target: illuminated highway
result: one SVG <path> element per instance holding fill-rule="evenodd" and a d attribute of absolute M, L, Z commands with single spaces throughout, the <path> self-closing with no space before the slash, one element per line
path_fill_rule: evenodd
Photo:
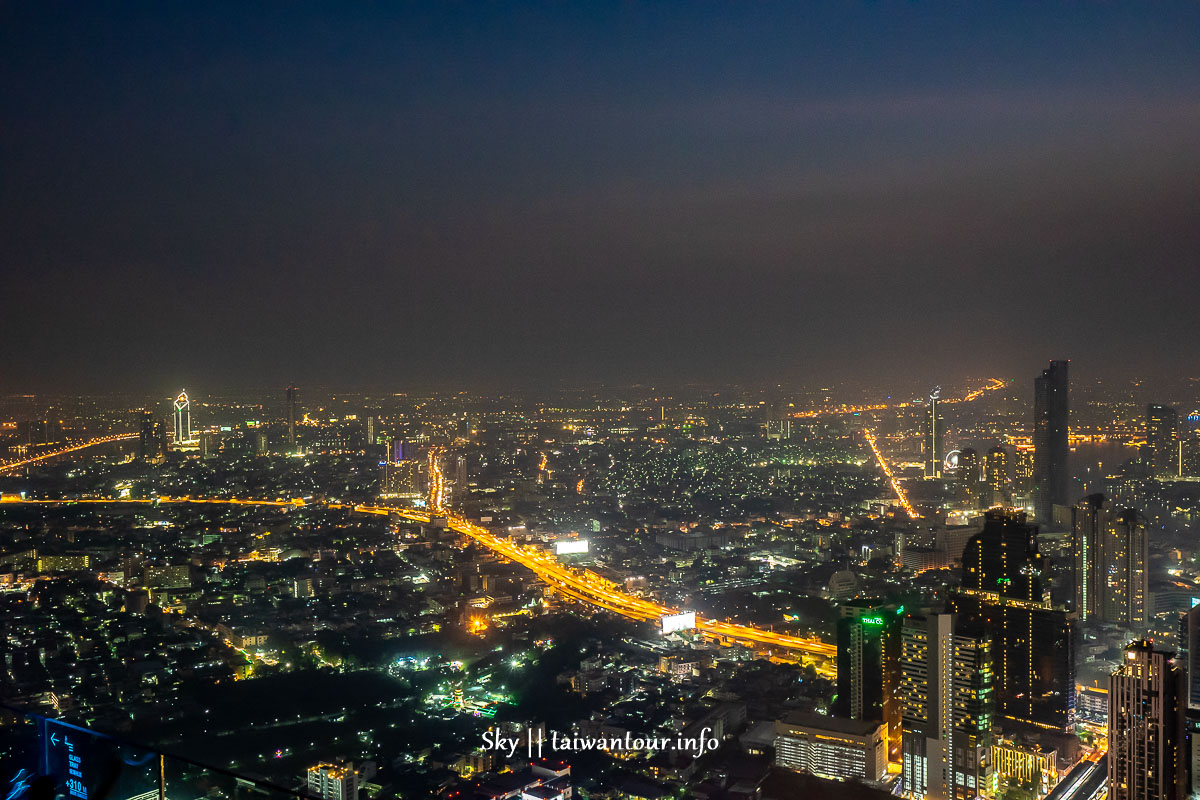
<path fill-rule="evenodd" d="M 553 555 L 493 534 L 485 528 L 441 509 L 436 515 L 408 508 L 330 503 L 307 503 L 302 499 L 276 499 L 272 500 L 178 497 L 160 497 L 152 499 L 121 499 L 90 498 L 74 500 L 52 499 L 24 499 L 9 496 L 0 499 L 2 506 L 99 504 L 116 505 L 159 505 L 182 504 L 263 506 L 281 508 L 322 506 L 328 508 L 375 515 L 393 515 L 416 522 L 429 523 L 434 516 L 445 517 L 447 527 L 480 543 L 502 556 L 531 570 L 543 581 L 566 596 L 635 620 L 654 621 L 679 611 L 623 591 L 617 584 L 590 571 L 576 569 L 561 563 Z M 836 646 L 818 639 L 793 636 L 735 623 L 697 617 L 697 629 L 726 645 L 741 644 L 774 650 L 782 658 L 800 656 L 797 660 L 812 664 L 825 675 L 835 675 Z"/>
<path fill-rule="evenodd" d="M 910 402 L 900 402 L 896 403 L 885 403 L 862 405 L 848 405 L 844 404 L 795 413 L 790 416 L 794 418 L 814 418 L 824 416 L 859 414 L 876 411 L 901 408 L 908 408 L 918 404 Z M 1005 384 L 1000 379 L 988 379 L 988 384 L 972 391 L 960 398 L 949 398 L 939 401 L 943 403 L 972 402 L 987 392 L 1003 388 Z"/>
<path fill-rule="evenodd" d="M 92 447 L 115 442 L 135 439 L 140 435 L 136 433 L 125 433 L 95 438 L 78 444 L 66 446 L 59 449 L 21 460 L 0 464 L 0 474 L 19 469 L 29 465 Z"/>
<path fill-rule="evenodd" d="M 864 428 L 863 433 L 881 468 L 893 489 L 901 506 L 911 519 L 917 519 L 918 515 L 908 498 L 899 480 L 894 474 L 878 446 L 874 433 L 869 429 Z"/>

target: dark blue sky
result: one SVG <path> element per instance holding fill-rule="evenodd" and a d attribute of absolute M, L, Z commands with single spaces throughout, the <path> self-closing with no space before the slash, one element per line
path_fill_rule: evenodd
<path fill-rule="evenodd" d="M 1200 324 L 1200 4 L 495 4 L 233 4 L 0 3 L 0 261 L 4 266 L 4 391 L 310 383 L 486 385 L 695 380 L 810 381 L 902 375 L 937 381 L 984 373 L 1031 375 L 1050 357 L 1072 357 L 1077 374 L 1196 373 Z"/>

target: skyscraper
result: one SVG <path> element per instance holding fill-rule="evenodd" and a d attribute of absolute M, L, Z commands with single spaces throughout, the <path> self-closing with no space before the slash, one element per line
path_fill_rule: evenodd
<path fill-rule="evenodd" d="M 1139 630 L 1147 623 L 1148 584 L 1146 523 L 1134 509 L 1118 510 L 1103 494 L 1092 494 L 1080 501 L 1072 509 L 1072 544 L 1075 605 L 1082 620 L 1095 620 Z"/>
<path fill-rule="evenodd" d="M 925 477 L 940 477 L 942 473 L 943 443 L 943 422 L 940 410 L 940 387 L 936 387 L 929 395 L 923 426 L 922 452 L 925 464 Z"/>
<path fill-rule="evenodd" d="M 1185 794 L 1191 796 L 1200 795 L 1200 600 L 1193 598 L 1190 610 L 1183 615 L 1180 636 L 1180 651 L 1178 655 L 1185 673 L 1184 710 L 1184 752 L 1181 757 L 1185 767 Z"/>
<path fill-rule="evenodd" d="M 162 457 L 161 444 L 162 439 L 161 430 L 161 424 L 152 412 L 148 410 L 143 412 L 140 422 L 138 456 L 143 461 L 153 462 Z"/>
<path fill-rule="evenodd" d="M 997 783 L 989 760 L 993 734 L 993 657 L 987 636 L 950 613 L 925 617 L 911 616 L 904 620 L 901 633 L 902 773 L 902 796 L 935 800 L 968 799 L 993 796 Z"/>
<path fill-rule="evenodd" d="M 1068 361 L 1052 361 L 1035 381 L 1033 439 L 1034 451 L 1033 478 L 1034 512 L 1039 522 L 1050 523 L 1053 519 L 1053 505 L 1068 506 L 1070 502 L 1069 441 L 1069 393 Z"/>
<path fill-rule="evenodd" d="M 979 505 L 981 485 L 981 467 L 977 450 L 970 448 L 965 448 L 960 451 L 958 456 L 956 480 L 959 502 L 966 507 L 975 508 Z"/>
<path fill-rule="evenodd" d="M 1181 713 L 1182 673 L 1169 652 L 1155 650 L 1148 640 L 1131 642 L 1125 649 L 1122 662 L 1109 678 L 1108 739 L 1108 800 L 1173 800 L 1184 795 L 1182 789 L 1183 766 Z"/>
<path fill-rule="evenodd" d="M 1025 523 L 1024 514 L 993 510 L 986 513 L 984 529 L 970 539 L 963 553 L 963 585 L 949 596 L 948 610 L 984 627 L 991 637 L 996 674 L 996 714 L 1012 722 L 1044 729 L 1067 731 L 1074 725 L 1074 616 L 1052 606 L 1048 583 L 1042 579 L 1050 564 L 1038 550 L 1036 527 Z"/>
<path fill-rule="evenodd" d="M 987 488 L 987 495 L 985 504 L 990 507 L 997 505 L 1007 505 L 1012 503 L 1010 484 L 1012 476 L 1010 459 L 1008 451 L 1002 447 L 997 446 L 989 449 L 986 455 L 985 464 L 985 481 Z"/>
<path fill-rule="evenodd" d="M 843 603 L 837 626 L 838 665 L 836 714 L 850 719 L 883 722 L 888 738 L 888 758 L 892 761 L 899 761 L 901 738 L 901 706 L 899 693 L 902 608 L 869 600 Z"/>
<path fill-rule="evenodd" d="M 1162 478 L 1180 477 L 1183 473 L 1182 456 L 1178 411 L 1172 407 L 1150 403 L 1147 408 L 1146 417 L 1146 448 L 1145 462 L 1152 476 Z"/>
<path fill-rule="evenodd" d="M 190 410 L 190 402 L 186 391 L 181 391 L 175 400 L 173 406 L 174 430 L 174 441 L 176 445 L 191 441 Z"/>
<path fill-rule="evenodd" d="M 289 452 L 294 452 L 296 443 L 296 434 L 295 430 L 297 415 L 297 388 L 293 385 L 287 386 L 287 406 L 288 434 Z"/>

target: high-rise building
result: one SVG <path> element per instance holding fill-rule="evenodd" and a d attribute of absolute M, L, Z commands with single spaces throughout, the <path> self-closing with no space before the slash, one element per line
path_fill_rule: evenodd
<path fill-rule="evenodd" d="M 981 466 L 978 453 L 975 449 L 969 447 L 961 449 L 958 455 L 956 480 L 959 502 L 966 507 L 975 508 L 979 505 L 981 493 Z"/>
<path fill-rule="evenodd" d="M 1134 641 L 1125 647 L 1123 660 L 1109 678 L 1108 744 L 1108 800 L 1172 800 L 1183 797 L 1182 707 L 1181 702 L 1183 678 L 1177 663 L 1172 661 L 1173 653 L 1156 650 L 1149 641 Z"/>
<path fill-rule="evenodd" d="M 1011 479 L 1011 465 L 1008 451 L 1002 447 L 997 446 L 989 449 L 986 455 L 984 469 L 984 481 L 986 485 L 984 503 L 988 507 L 1011 504 L 1012 498 L 1010 485 Z"/>
<path fill-rule="evenodd" d="M 372 416 L 367 416 L 365 426 L 365 446 L 370 453 L 376 444 L 376 417 Z"/>
<path fill-rule="evenodd" d="M 428 481 L 426 461 L 411 459 L 406 461 L 385 462 L 381 465 L 380 488 L 380 496 L 387 498 L 418 499 L 426 493 Z"/>
<path fill-rule="evenodd" d="M 994 796 L 997 778 L 991 767 L 990 753 L 993 737 L 993 657 L 987 635 L 951 613 L 925 617 L 909 616 L 902 624 L 901 681 L 902 721 L 902 796 L 935 800 L 964 800 Z"/>
<path fill-rule="evenodd" d="M 943 445 L 943 421 L 940 408 L 940 387 L 936 387 L 929 395 L 924 418 L 922 444 L 922 453 L 925 465 L 925 477 L 940 477 L 942 473 Z"/>
<path fill-rule="evenodd" d="M 1184 671 L 1185 681 L 1184 700 L 1184 752 L 1182 756 L 1185 768 L 1185 796 L 1200 796 L 1200 599 L 1193 598 L 1190 610 L 1182 615 L 1178 659 Z"/>
<path fill-rule="evenodd" d="M 322 764 L 309 767 L 307 774 L 308 795 L 321 800 L 357 800 L 359 787 L 357 774 L 352 763 L 335 765 Z"/>
<path fill-rule="evenodd" d="M 1035 381 L 1033 440 L 1034 449 L 1033 476 L 1034 512 L 1039 522 L 1050 523 L 1053 519 L 1053 506 L 1070 506 L 1069 437 L 1069 394 L 1068 361 L 1052 361 Z"/>
<path fill-rule="evenodd" d="M 162 424 L 150 410 L 143 411 L 140 423 L 138 449 L 139 460 L 151 462 L 158 461 L 164 454 L 162 446 L 163 442 Z"/>
<path fill-rule="evenodd" d="M 1050 601 L 1048 581 L 1042 580 L 1049 566 L 1047 559 L 1038 549 L 1037 527 L 1026 523 L 1023 513 L 993 510 L 986 512 L 984 528 L 969 539 L 962 555 L 963 571 L 962 589 L 1042 606 L 1048 605 Z"/>
<path fill-rule="evenodd" d="M 883 722 L 888 740 L 888 759 L 898 762 L 900 755 L 901 710 L 899 692 L 900 670 L 900 633 L 903 608 L 868 600 L 847 602 L 840 607 L 841 616 L 837 624 L 837 698 L 834 713 L 847 719 Z"/>
<path fill-rule="evenodd" d="M 1146 417 L 1146 439 L 1145 462 L 1152 476 L 1163 478 L 1179 477 L 1183 475 L 1183 452 L 1181 442 L 1178 411 L 1172 407 L 1150 403 L 1147 408 Z"/>
<path fill-rule="evenodd" d="M 466 456 L 460 454 L 455 458 L 454 467 L 454 476 L 452 493 L 457 503 L 466 498 L 468 490 L 468 481 L 467 460 Z"/>
<path fill-rule="evenodd" d="M 288 438 L 289 452 L 294 452 L 296 445 L 297 398 L 297 388 L 293 385 L 287 386 L 287 404 Z"/>
<path fill-rule="evenodd" d="M 784 398 L 778 398 L 768 403 L 767 418 L 767 428 L 766 435 L 768 440 L 786 440 L 791 438 L 791 424 L 790 405 Z"/>
<path fill-rule="evenodd" d="M 1094 620 L 1139 630 L 1147 624 L 1148 583 L 1146 523 L 1136 511 L 1131 509 L 1118 510 L 1103 494 L 1092 494 L 1083 499 L 1072 508 L 1072 545 L 1075 606 L 1082 620 Z"/>
<path fill-rule="evenodd" d="M 186 391 L 181 391 L 174 401 L 173 407 L 174 433 L 174 443 L 178 445 L 191 442 L 190 402 Z"/>
<path fill-rule="evenodd" d="M 1026 524 L 1024 514 L 994 509 L 986 513 L 984 529 L 970 539 L 963 552 L 963 585 L 950 595 L 948 609 L 985 628 L 991 637 L 996 674 L 996 713 L 1000 717 L 1021 725 L 1066 732 L 1074 725 L 1074 615 L 1052 605 L 1048 580 L 1043 579 L 1050 564 L 1038 550 L 1036 526 Z"/>

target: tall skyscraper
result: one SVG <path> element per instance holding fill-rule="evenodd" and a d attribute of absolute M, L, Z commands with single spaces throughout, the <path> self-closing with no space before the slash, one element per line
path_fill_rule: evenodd
<path fill-rule="evenodd" d="M 1052 523 L 1054 506 L 1070 506 L 1069 437 L 1069 393 L 1068 361 L 1052 361 L 1035 381 L 1033 440 L 1034 450 L 1033 478 L 1034 512 L 1038 520 L 1044 524 Z"/>
<path fill-rule="evenodd" d="M 1148 580 L 1148 562 L 1146 528 L 1145 522 L 1134 509 L 1118 510 L 1103 494 L 1092 494 L 1080 501 L 1072 509 L 1072 544 L 1075 605 L 1082 620 L 1094 620 L 1139 630 L 1147 624 Z"/>
<path fill-rule="evenodd" d="M 996 789 L 996 777 L 989 760 L 993 734 L 993 657 L 987 635 L 951 613 L 925 617 L 911 616 L 904 620 L 901 633 L 902 771 L 902 795 L 907 798 L 972 800 L 979 797 L 991 797 Z"/>
<path fill-rule="evenodd" d="M 174 401 L 173 408 L 174 430 L 174 441 L 177 445 L 192 441 L 190 419 L 190 402 L 186 391 L 181 391 Z"/>
<path fill-rule="evenodd" d="M 899 693 L 902 608 L 869 600 L 847 602 L 841 606 L 837 629 L 838 666 L 836 715 L 851 719 L 884 723 L 888 742 L 888 758 L 892 761 L 899 761 L 901 738 L 901 705 Z"/>
<path fill-rule="evenodd" d="M 143 412 L 140 422 L 138 454 L 141 460 L 152 462 L 161 458 L 163 454 L 161 447 L 162 441 L 161 424 L 152 412 L 148 410 Z"/>
<path fill-rule="evenodd" d="M 943 444 L 943 422 L 940 409 L 940 387 L 935 387 L 928 397 L 923 426 L 922 451 L 925 464 L 925 477 L 940 477 L 942 473 L 942 460 L 944 455 Z"/>
<path fill-rule="evenodd" d="M 989 449 L 986 455 L 984 470 L 987 496 L 984 503 L 989 507 L 997 505 L 1009 505 L 1012 501 L 1010 484 L 1012 477 L 1011 463 L 1008 451 L 1002 447 L 997 446 Z"/>
<path fill-rule="evenodd" d="M 367 416 L 365 426 L 365 445 L 369 453 L 373 452 L 376 441 L 376 417 L 372 416 Z"/>
<path fill-rule="evenodd" d="M 1184 752 L 1182 757 L 1185 767 L 1185 796 L 1200 796 L 1200 600 L 1194 598 L 1192 607 L 1183 616 L 1180 634 L 1180 650 L 1178 657 L 1185 673 L 1184 710 Z"/>
<path fill-rule="evenodd" d="M 296 440 L 297 400 L 297 388 L 293 385 L 287 386 L 287 406 L 288 434 L 289 452 L 295 452 Z"/>
<path fill-rule="evenodd" d="M 1109 678 L 1108 737 L 1108 800 L 1172 800 L 1183 797 L 1182 709 L 1181 700 L 1183 682 L 1181 670 L 1172 659 L 1173 653 L 1155 650 L 1148 640 L 1131 642 L 1125 649 L 1122 662 Z"/>
<path fill-rule="evenodd" d="M 981 467 L 978 452 L 972 448 L 965 448 L 960 451 L 958 456 L 956 480 L 959 502 L 968 508 L 976 508 L 979 504 L 981 492 Z"/>
<path fill-rule="evenodd" d="M 1050 564 L 1038 550 L 1036 526 L 1026 524 L 1023 513 L 992 510 L 986 513 L 984 529 L 969 540 L 963 554 L 963 585 L 949 596 L 948 610 L 984 627 L 991 637 L 996 673 L 996 715 L 1017 724 L 1068 732 L 1074 724 L 1074 615 L 1052 606 L 1048 582 L 1043 579 Z"/>
<path fill-rule="evenodd" d="M 1183 473 L 1182 454 L 1178 411 L 1172 407 L 1150 403 L 1147 408 L 1146 417 L 1146 442 L 1145 461 L 1148 469 L 1153 476 L 1161 478 L 1181 477 Z"/>

